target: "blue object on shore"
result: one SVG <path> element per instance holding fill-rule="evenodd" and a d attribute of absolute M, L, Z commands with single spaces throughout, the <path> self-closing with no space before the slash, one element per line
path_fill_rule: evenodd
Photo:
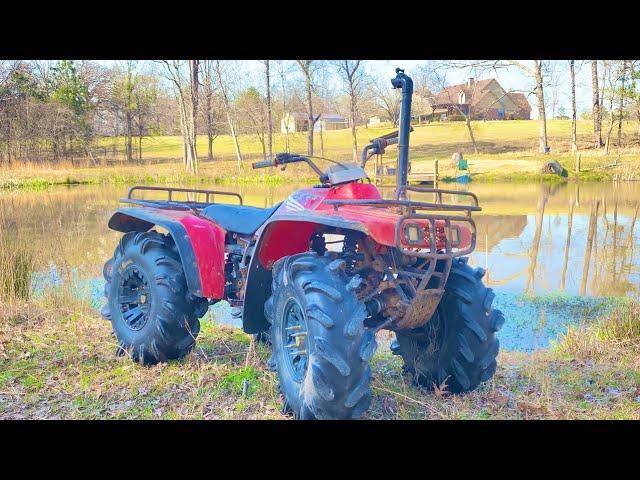
<path fill-rule="evenodd" d="M 456 177 L 456 182 L 458 183 L 467 184 L 471 182 L 471 175 L 467 174 L 466 174 L 464 175 L 463 175 Z"/>

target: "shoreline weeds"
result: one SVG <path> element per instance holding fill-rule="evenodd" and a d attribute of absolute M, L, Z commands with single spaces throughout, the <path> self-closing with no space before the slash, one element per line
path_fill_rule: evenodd
<path fill-rule="evenodd" d="M 172 184 L 195 185 L 209 184 L 218 185 L 248 184 L 265 185 L 275 185 L 307 183 L 317 182 L 317 178 L 309 175 L 254 174 L 250 175 L 245 174 L 213 175 L 202 174 L 192 175 L 183 172 L 167 175 L 160 174 L 152 175 L 146 173 L 142 174 L 119 174 L 117 169 L 110 171 L 103 169 L 100 173 L 94 174 L 74 176 L 64 174 L 47 176 L 41 175 L 30 177 L 18 177 L 9 175 L 5 172 L 0 172 L 0 191 L 19 190 L 44 190 L 51 187 L 61 186 L 90 185 L 104 186 L 109 185 L 131 185 L 135 184 L 148 185 L 154 184 L 167 185 Z M 491 171 L 472 174 L 471 183 L 565 183 L 612 182 L 610 183 L 640 181 L 640 178 L 620 179 L 616 175 L 608 173 L 582 172 L 579 174 L 571 174 L 567 177 L 560 177 L 556 175 L 527 172 L 495 173 Z M 440 184 L 451 184 L 456 183 L 456 178 L 450 175 L 441 175 Z M 393 181 L 385 181 L 381 185 L 393 185 Z"/>

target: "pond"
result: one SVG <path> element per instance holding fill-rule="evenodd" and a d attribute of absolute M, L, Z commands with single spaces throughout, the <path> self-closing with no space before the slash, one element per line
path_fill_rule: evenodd
<path fill-rule="evenodd" d="M 507 321 L 499 336 L 503 349 L 531 350 L 545 347 L 572 323 L 596 318 L 606 312 L 621 298 L 638 296 L 640 283 L 640 230 L 637 225 L 640 200 L 640 183 L 539 184 L 472 183 L 467 185 L 447 184 L 440 186 L 477 193 L 483 211 L 474 215 L 478 234 L 476 251 L 470 256 L 470 264 L 486 268 L 485 282 L 496 292 L 494 306 L 504 311 Z M 39 272 L 33 280 L 36 295 L 59 284 L 62 278 L 71 278 L 74 291 L 80 296 L 89 296 L 93 305 L 99 307 L 103 301 L 101 271 L 103 262 L 111 256 L 120 235 L 106 227 L 110 215 L 127 192 L 127 187 L 76 186 L 53 188 L 42 192 L 18 191 L 0 193 L 0 227 L 5 235 L 27 241 L 36 252 Z M 239 185 L 214 188 L 241 193 L 247 205 L 267 207 L 284 199 L 293 191 L 305 185 L 290 185 L 276 186 Z M 231 321 L 219 303 L 214 308 L 222 322 Z M 392 188 L 383 188 L 383 197 L 393 196 Z M 413 194 L 418 201 L 421 194 Z"/>

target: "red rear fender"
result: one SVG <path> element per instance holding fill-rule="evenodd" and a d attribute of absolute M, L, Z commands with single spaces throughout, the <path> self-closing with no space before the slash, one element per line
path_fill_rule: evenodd
<path fill-rule="evenodd" d="M 109 227 L 115 230 L 123 232 L 134 231 L 146 231 L 157 225 L 168 230 L 177 246 L 181 259 L 189 290 L 194 295 L 201 297 L 216 299 L 223 299 L 225 282 L 224 275 L 224 265 L 225 261 L 224 246 L 226 231 L 212 221 L 198 216 L 189 211 L 183 211 L 143 207 L 139 208 L 121 208 L 110 218 Z"/>

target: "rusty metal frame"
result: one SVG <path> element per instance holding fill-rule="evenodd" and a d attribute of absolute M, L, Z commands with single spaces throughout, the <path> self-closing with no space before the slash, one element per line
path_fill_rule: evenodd
<path fill-rule="evenodd" d="M 406 185 L 401 187 L 404 193 L 408 191 L 434 194 L 435 202 L 419 202 L 408 200 L 326 200 L 327 204 L 333 205 L 335 210 L 343 206 L 368 206 L 384 208 L 398 207 L 403 215 L 396 221 L 394 237 L 397 250 L 402 254 L 419 258 L 423 262 L 418 266 L 400 266 L 387 264 L 387 277 L 391 279 L 404 307 L 403 314 L 386 321 L 384 325 L 393 325 L 393 329 L 406 330 L 417 328 L 427 323 L 433 317 L 442 296 L 452 266 L 453 258 L 467 255 L 475 250 L 477 238 L 477 231 L 475 223 L 471 217 L 472 212 L 481 210 L 477 196 L 471 192 L 419 187 Z M 429 234 L 429 246 L 412 248 L 402 244 L 401 237 L 403 225 L 412 221 L 424 225 Z M 468 224 L 471 234 L 471 243 L 467 248 L 454 250 L 451 235 L 453 221 Z M 443 203 L 444 194 L 455 195 L 464 195 L 470 199 L 470 204 L 459 205 Z M 437 222 L 444 222 L 444 249 L 438 250 Z M 461 215 L 451 215 L 444 212 L 465 212 Z M 428 211 L 433 213 L 420 213 L 420 211 Z M 441 266 L 440 271 L 436 270 L 437 265 Z M 431 281 L 437 279 L 436 285 Z"/>

